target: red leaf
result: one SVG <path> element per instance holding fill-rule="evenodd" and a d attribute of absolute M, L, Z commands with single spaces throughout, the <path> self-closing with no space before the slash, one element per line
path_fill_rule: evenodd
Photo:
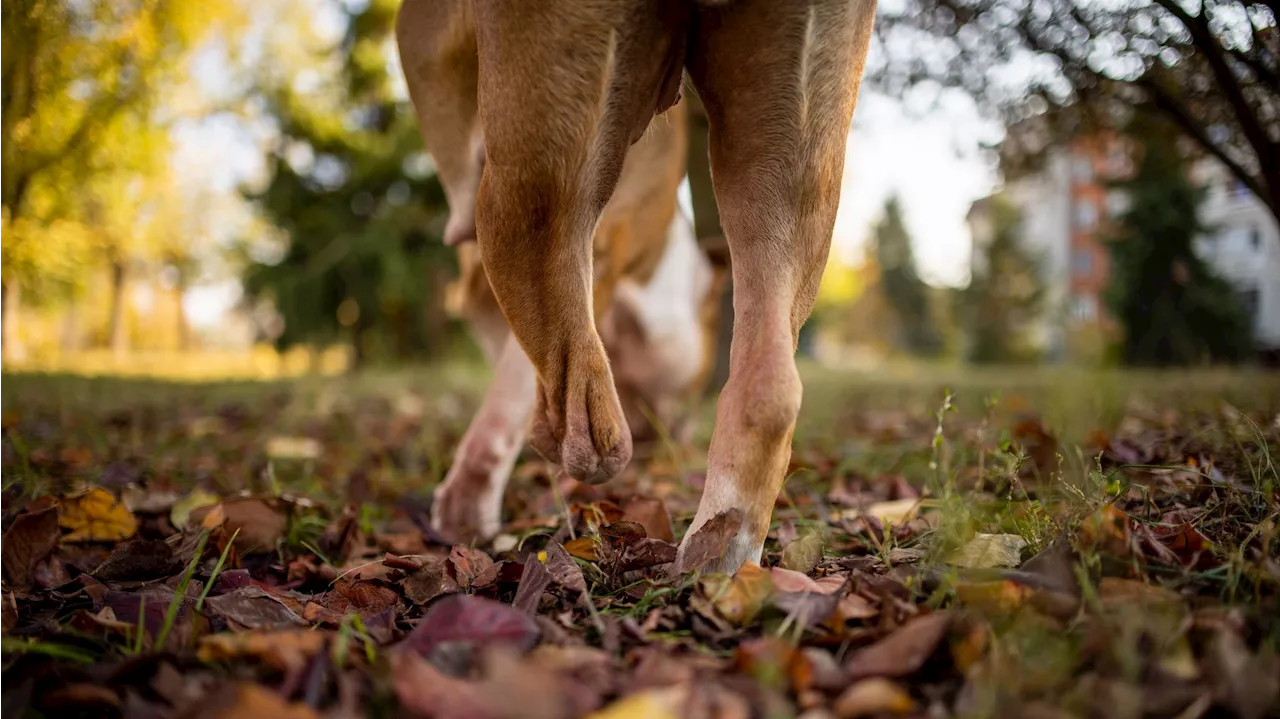
<path fill-rule="evenodd" d="M 536 644 L 540 635 L 539 627 L 532 618 L 514 607 L 481 597 L 462 595 L 453 595 L 437 601 L 405 641 L 405 645 L 427 659 L 436 649 L 445 644 L 465 644 L 472 648 L 504 643 L 527 651 Z"/>

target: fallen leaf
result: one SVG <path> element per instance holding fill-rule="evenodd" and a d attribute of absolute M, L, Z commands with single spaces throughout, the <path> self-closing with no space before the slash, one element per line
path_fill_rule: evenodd
<path fill-rule="evenodd" d="M 647 537 L 674 544 L 675 538 L 671 518 L 662 500 L 650 497 L 634 497 L 626 502 L 622 519 L 634 522 L 640 525 L 645 529 Z"/>
<path fill-rule="evenodd" d="M 580 537 L 564 543 L 563 548 L 572 556 L 589 561 L 598 561 L 599 559 L 596 540 L 591 537 Z"/>
<path fill-rule="evenodd" d="M 916 516 L 922 507 L 922 500 L 915 498 L 905 498 L 896 500 L 877 502 L 866 507 L 847 510 L 841 513 L 842 517 L 849 519 L 857 519 L 863 517 L 870 517 L 876 519 L 885 524 L 899 525 L 904 524 Z"/>
<path fill-rule="evenodd" d="M 1009 580 L 986 582 L 975 582 L 957 581 L 953 585 L 958 600 L 963 604 L 975 607 L 987 613 L 1010 613 L 1025 605 L 1034 592 L 1033 589 Z"/>
<path fill-rule="evenodd" d="M 665 541 L 646 537 L 631 543 L 624 547 L 613 565 L 614 570 L 620 572 L 632 571 L 671 563 L 675 561 L 677 557 L 678 549 L 675 545 Z"/>
<path fill-rule="evenodd" d="M 447 674 L 412 652 L 393 652 L 391 660 L 393 669 L 393 689 L 402 706 L 415 715 L 437 719 L 572 719 L 599 705 L 589 697 L 584 699 L 555 674 L 515 655 L 509 649 L 491 648 L 483 656 L 483 676 L 476 680 L 461 679 Z"/>
<path fill-rule="evenodd" d="M 1208 672 L 1215 682 L 1218 701 L 1230 708 L 1240 719 L 1261 719 L 1265 716 L 1275 716 L 1267 712 L 1280 698 L 1280 656 L 1273 647 L 1255 656 L 1237 633 L 1223 627 L 1215 633 L 1204 659 Z"/>
<path fill-rule="evenodd" d="M 774 590 L 779 592 L 792 593 L 808 592 L 826 594 L 836 590 L 843 585 L 843 581 L 833 589 L 821 586 L 806 574 L 779 566 L 770 569 Z"/>
<path fill-rule="evenodd" d="M 511 606 L 481 597 L 458 594 L 443 598 L 432 605 L 428 612 L 404 641 L 402 645 L 433 661 L 433 654 L 443 647 L 446 652 L 460 647 L 467 650 L 497 644 L 505 644 L 526 652 L 536 644 L 541 633 L 537 624 L 531 617 Z"/>
<path fill-rule="evenodd" d="M 1097 590 L 1104 607 L 1112 606 L 1116 604 L 1137 604 L 1143 607 L 1154 609 L 1168 609 L 1184 607 L 1185 603 L 1180 595 L 1161 586 L 1142 581 L 1119 577 L 1104 577 L 1099 580 Z"/>
<path fill-rule="evenodd" d="M 556 584 L 571 591 L 582 593 L 588 589 L 581 569 L 573 559 L 565 547 L 553 542 L 546 547 L 546 566 Z"/>
<path fill-rule="evenodd" d="M 49 556 L 57 546 L 60 538 L 58 510 L 52 506 L 42 510 L 19 515 L 0 541 L 2 562 L 6 588 L 12 590 L 24 590 L 32 584 L 32 573 L 37 564 Z"/>
<path fill-rule="evenodd" d="M 439 596 L 458 592 L 462 590 L 446 569 L 444 561 L 438 559 L 433 562 L 429 562 L 415 572 L 404 579 L 402 584 L 406 597 L 415 604 L 422 605 L 427 603 Z"/>
<path fill-rule="evenodd" d="M 692 535 L 685 538 L 676 569 L 677 573 L 682 574 L 700 570 L 713 561 L 722 557 L 732 537 L 736 535 L 743 521 L 741 512 L 735 508 L 722 512 L 706 522 Z"/>
<path fill-rule="evenodd" d="M 737 626 L 743 626 L 751 622 L 763 607 L 773 589 L 770 573 L 753 562 L 746 562 L 731 578 L 722 574 L 711 574 L 699 581 L 699 589 L 724 619 Z"/>
<path fill-rule="evenodd" d="M 746 640 L 740 643 L 734 653 L 734 668 L 738 671 L 749 675 L 764 686 L 797 693 L 808 690 L 813 682 L 813 669 L 807 656 L 795 646 L 775 637 L 766 637 Z"/>
<path fill-rule="evenodd" d="M 867 677 L 904 677 L 918 670 L 938 647 L 950 624 L 951 616 L 945 612 L 935 612 L 911 620 L 884 639 L 851 655 L 845 664 L 851 679 L 855 680 Z"/>
<path fill-rule="evenodd" d="M 972 539 L 951 556 L 949 562 L 954 565 L 969 568 L 1017 567 L 1021 562 L 1021 552 L 1027 545 L 1027 541 L 1017 534 L 991 534 L 977 533 Z"/>
<path fill-rule="evenodd" d="M 113 581 L 151 579 L 168 576 L 177 570 L 181 564 L 176 558 L 172 548 L 166 541 L 136 538 L 116 545 L 110 554 L 91 574 L 103 582 Z"/>
<path fill-rule="evenodd" d="M 330 635 L 321 631 L 303 630 L 233 633 L 229 632 L 210 635 L 200 638 L 196 656 L 203 662 L 226 662 L 247 657 L 254 658 L 282 672 L 302 670 L 308 660 L 323 649 Z"/>
<path fill-rule="evenodd" d="M 363 620 L 399 606 L 399 594 L 386 585 L 377 581 L 358 581 L 338 580 L 332 585 L 331 589 L 316 597 L 304 607 L 303 618 L 309 621 L 317 621 L 322 620 L 337 623 L 350 614 L 358 614 Z M 321 607 L 323 611 L 316 610 Z"/>
<path fill-rule="evenodd" d="M 857 593 L 851 592 L 839 598 L 836 609 L 835 616 L 840 625 L 852 620 L 861 620 L 870 619 L 880 616 L 881 610 L 877 604 Z"/>
<path fill-rule="evenodd" d="M 219 501 L 218 495 L 209 493 L 201 488 L 196 490 L 174 503 L 169 509 L 169 522 L 180 530 L 186 530 L 191 527 L 191 513 L 202 507 L 211 507 Z"/>
<path fill-rule="evenodd" d="M 225 686 L 200 702 L 197 709 L 191 716 L 195 719 L 246 719 L 262 717 L 269 717 L 273 719 L 318 719 L 316 712 L 305 704 L 288 702 L 278 693 L 259 684 L 247 682 L 237 682 Z"/>
<path fill-rule="evenodd" d="M 232 622 L 236 625 L 251 630 L 278 629 L 299 626 L 306 626 L 307 622 L 295 612 L 269 593 L 257 586 L 249 586 L 218 596 L 211 596 L 206 599 L 205 606 L 212 612 Z"/>
<path fill-rule="evenodd" d="M 823 555 L 823 541 L 821 535 L 817 533 L 811 533 L 803 536 L 786 546 L 782 551 L 779 566 L 785 569 L 807 574 L 813 570 L 821 560 Z"/>
<path fill-rule="evenodd" d="M 513 607 L 531 616 L 536 614 L 542 595 L 552 581 L 552 576 L 543 562 L 538 556 L 530 556 L 525 562 L 516 594 L 513 600 Z"/>
<path fill-rule="evenodd" d="M 638 692 L 622 698 L 603 709 L 589 715 L 586 719 L 679 719 L 683 714 L 683 709 L 688 702 L 690 691 L 687 685 L 677 685 Z"/>
<path fill-rule="evenodd" d="M 237 532 L 235 544 L 238 550 L 244 553 L 274 550 L 286 532 L 288 521 L 284 513 L 277 509 L 275 501 L 252 497 L 226 499 L 218 504 L 196 508 L 191 511 L 190 520 L 210 529 L 223 526 L 227 536 Z"/>
<path fill-rule="evenodd" d="M 269 458 L 277 460 L 315 460 L 320 458 L 323 452 L 320 442 L 312 438 L 304 437 L 276 436 L 269 439 L 266 444 L 266 453 Z"/>
<path fill-rule="evenodd" d="M 833 705 L 834 714 L 841 719 L 857 719 L 864 717 L 888 714 L 897 715 L 908 714 L 916 711 L 916 703 L 906 691 L 896 683 L 885 678 L 873 677 L 858 681 L 841 693 Z"/>
<path fill-rule="evenodd" d="M 59 525 L 72 531 L 62 538 L 66 542 L 119 541 L 132 537 L 137 531 L 137 521 L 124 504 L 108 491 L 96 487 L 81 494 L 63 497 L 59 506 Z"/>
<path fill-rule="evenodd" d="M 453 578 L 461 589 L 465 591 L 470 589 L 477 584 L 483 586 L 487 583 L 478 581 L 483 577 L 493 581 L 485 573 L 493 569 L 495 562 L 483 551 L 455 543 L 451 550 L 448 560 Z"/>

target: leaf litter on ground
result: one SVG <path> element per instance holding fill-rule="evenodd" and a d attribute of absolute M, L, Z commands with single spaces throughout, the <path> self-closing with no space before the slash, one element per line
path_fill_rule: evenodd
<path fill-rule="evenodd" d="M 269 406 L 223 407 L 214 431 L 189 432 L 209 417 L 176 418 L 139 445 L 119 417 L 31 413 L 6 424 L 4 505 L 4 707 L 123 716 L 348 717 L 382 707 L 424 717 L 949 716 L 1270 716 L 1280 711 L 1280 536 L 1276 520 L 1280 425 L 1263 415 L 1130 411 L 1110 431 L 1097 433 L 1076 478 L 1057 473 L 1067 443 L 1024 408 L 1004 420 L 987 417 L 943 429 L 950 474 L 942 485 L 932 469 L 939 420 L 929 412 L 856 413 L 830 429 L 859 445 L 852 456 L 819 441 L 796 447 L 798 473 L 778 509 L 763 556 L 728 575 L 710 571 L 743 523 L 736 511 L 718 515 L 690 535 L 677 562 L 677 546 L 696 505 L 700 476 L 641 464 L 615 486 L 593 488 L 558 479 L 535 460 L 524 461 L 507 500 L 502 538 L 473 546 L 445 545 L 430 530 L 420 477 L 399 475 L 434 461 L 414 438 L 431 427 L 427 409 L 409 416 L 385 409 L 391 401 L 357 399 L 340 412 L 290 425 Z M 85 425 L 108 439 L 76 442 Z"/>

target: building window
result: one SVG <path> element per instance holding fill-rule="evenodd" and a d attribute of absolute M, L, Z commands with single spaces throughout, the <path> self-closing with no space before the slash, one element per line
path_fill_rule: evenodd
<path fill-rule="evenodd" d="M 1072 302 L 1072 315 L 1076 321 L 1084 323 L 1090 323 L 1097 321 L 1098 311 L 1098 302 L 1096 297 L 1092 295 L 1077 295 Z"/>
<path fill-rule="evenodd" d="M 1093 229 L 1097 222 L 1098 218 L 1097 208 L 1091 199 L 1081 198 L 1075 203 L 1074 210 L 1074 216 L 1076 227 L 1079 229 L 1088 230 Z"/>
<path fill-rule="evenodd" d="M 1089 276 L 1093 271 L 1093 253 L 1087 248 L 1078 248 L 1073 251 L 1072 259 L 1073 273 L 1078 276 Z"/>

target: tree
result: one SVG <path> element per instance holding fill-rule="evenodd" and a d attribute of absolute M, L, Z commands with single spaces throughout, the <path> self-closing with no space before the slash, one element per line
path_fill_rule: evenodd
<path fill-rule="evenodd" d="M 206 34 L 235 16 L 235 3 L 206 3 L 193 0 L 8 0 L 3 4 L 2 127 L 3 181 L 0 185 L 3 214 L 4 349 L 7 355 L 17 349 L 16 312 L 24 291 L 39 302 L 69 296 L 83 280 L 86 266 L 105 255 L 121 269 L 144 196 L 148 175 L 162 167 L 168 140 L 161 95 L 179 81 L 184 60 Z"/>
<path fill-rule="evenodd" d="M 443 193 L 425 154 L 411 107 L 395 95 L 387 58 L 398 3 L 393 0 L 373 0 L 356 11 L 346 11 L 347 29 L 337 48 L 319 48 L 312 66 L 324 67 L 325 58 L 336 58 L 340 65 L 332 69 L 341 82 L 310 87 L 287 75 L 261 77 L 260 93 L 280 127 L 280 140 L 270 152 L 271 178 L 264 191 L 249 194 L 268 220 L 282 231 L 285 245 L 278 257 L 250 262 L 243 277 L 249 300 L 270 299 L 284 323 L 276 342 L 281 349 L 300 344 L 324 345 L 352 341 L 357 365 L 377 355 L 412 357 L 440 352 L 445 338 L 442 286 L 453 255 L 440 241 L 447 210 Z"/>
<path fill-rule="evenodd" d="M 883 217 L 874 229 L 875 247 L 875 260 L 880 270 L 879 286 L 898 321 L 897 347 L 913 354 L 931 356 L 941 352 L 942 343 L 934 325 L 928 286 L 919 278 L 915 266 L 911 241 L 903 222 L 899 200 L 894 196 L 887 200 Z"/>
<path fill-rule="evenodd" d="M 1009 125 L 1035 117 L 1053 127 L 1084 122 L 1118 129 L 1135 106 L 1162 115 L 1184 136 L 1221 162 L 1280 219 L 1280 33 L 1275 0 L 1206 0 L 1198 4 L 1171 0 L 1092 2 L 1082 0 L 906 0 L 877 23 L 886 57 L 870 76 L 880 87 L 899 92 L 927 79 L 971 93 L 986 110 L 1002 113 Z"/>
<path fill-rule="evenodd" d="M 1045 294 L 1038 263 L 1023 247 L 1018 236 L 1019 212 L 1004 196 L 996 195 L 989 202 L 991 234 L 974 266 L 974 271 L 969 287 L 961 291 L 960 297 L 968 342 L 968 360 L 978 363 L 1031 361 L 1036 358 L 1037 352 L 1031 336 L 1034 324 L 1041 318 Z"/>
<path fill-rule="evenodd" d="M 1205 190 L 1194 185 L 1189 176 L 1187 159 L 1177 144 L 1175 131 L 1165 122 L 1143 118 L 1131 128 L 1130 135 L 1141 141 L 1141 156 L 1134 176 L 1116 184 L 1129 197 L 1129 207 L 1119 218 L 1117 230 L 1110 244 L 1113 271 L 1106 299 L 1112 313 L 1123 325 L 1123 355 L 1126 363 L 1140 365 L 1166 365 L 1200 363 L 1207 361 L 1234 362 L 1247 358 L 1252 350 L 1251 325 L 1229 285 L 1215 275 L 1194 250 L 1194 239 L 1205 231 L 1197 211 Z"/>

